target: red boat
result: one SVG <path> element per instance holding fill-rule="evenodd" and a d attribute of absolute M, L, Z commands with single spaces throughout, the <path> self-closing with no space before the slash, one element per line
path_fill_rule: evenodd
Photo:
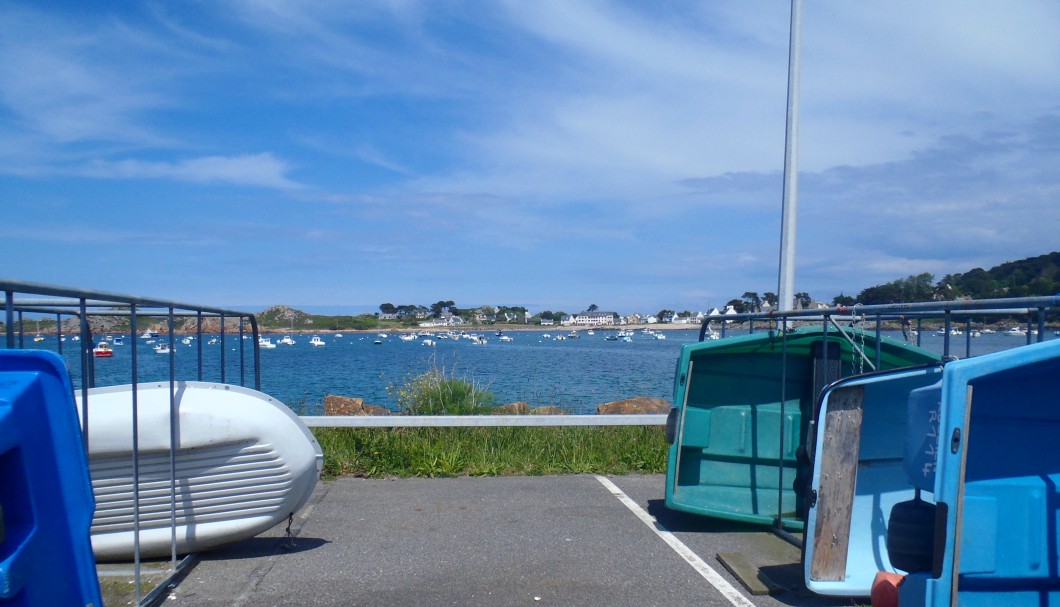
<path fill-rule="evenodd" d="M 94 357 L 113 357 L 113 350 L 107 342 L 99 342 L 93 350 Z"/>

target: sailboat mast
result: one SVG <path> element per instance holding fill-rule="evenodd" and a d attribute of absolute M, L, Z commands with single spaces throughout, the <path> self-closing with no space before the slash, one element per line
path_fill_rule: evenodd
<path fill-rule="evenodd" d="M 778 307 L 781 311 L 794 309 L 794 271 L 797 205 L 797 150 L 799 87 L 800 46 L 802 10 L 802 0 L 792 0 L 790 32 L 785 146 L 784 179 L 778 297 Z"/>

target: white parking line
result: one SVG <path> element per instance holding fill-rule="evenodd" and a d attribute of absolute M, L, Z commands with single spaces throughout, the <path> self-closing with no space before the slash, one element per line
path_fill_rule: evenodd
<path fill-rule="evenodd" d="M 704 561 L 629 497 L 609 479 L 598 475 L 594 475 L 599 482 L 603 485 L 630 510 L 672 548 L 711 584 L 724 597 L 735 607 L 756 607 L 753 603 L 745 597 L 721 575 Z"/>

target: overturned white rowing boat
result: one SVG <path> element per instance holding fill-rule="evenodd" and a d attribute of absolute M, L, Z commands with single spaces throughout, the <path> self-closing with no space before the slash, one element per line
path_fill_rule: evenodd
<path fill-rule="evenodd" d="M 320 446 L 301 420 L 283 404 L 261 392 L 237 386 L 206 382 L 178 382 L 174 384 L 175 450 L 172 455 L 175 483 L 171 474 L 170 383 L 141 383 L 137 390 L 139 466 L 138 490 L 139 542 L 141 557 L 169 556 L 174 528 L 177 553 L 195 552 L 252 537 L 287 519 L 305 503 L 314 489 L 324 460 Z M 96 508 L 91 528 L 92 546 L 98 560 L 130 559 L 134 552 L 134 527 L 132 385 L 96 388 L 88 391 L 89 463 Z"/>

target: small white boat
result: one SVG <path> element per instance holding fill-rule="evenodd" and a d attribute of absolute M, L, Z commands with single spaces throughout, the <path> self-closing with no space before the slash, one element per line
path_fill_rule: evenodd
<path fill-rule="evenodd" d="M 168 343 L 159 343 L 154 346 L 154 351 L 159 354 L 168 354 L 172 351 Z"/>
<path fill-rule="evenodd" d="M 1026 337 L 1026 331 L 1019 327 L 1012 327 L 1008 329 L 1003 331 L 1002 330 L 1002 334 L 1007 336 Z"/>
<path fill-rule="evenodd" d="M 185 345 L 191 345 L 192 343 L 192 338 L 188 337 L 184 337 L 186 338 L 183 338 L 181 343 Z"/>
<path fill-rule="evenodd" d="M 287 345 L 295 345 L 296 341 L 289 335 L 286 335 L 278 341 L 278 344 Z"/>
<path fill-rule="evenodd" d="M 233 385 L 191 381 L 176 383 L 173 402 L 178 415 L 175 495 L 170 490 L 170 383 L 139 384 L 137 391 L 139 458 L 140 549 L 144 558 L 163 557 L 170 555 L 172 502 L 175 498 L 177 551 L 180 555 L 250 538 L 280 523 L 303 506 L 316 485 L 323 462 L 322 449 L 301 420 L 283 404 L 261 392 Z M 90 534 L 97 560 L 124 560 L 132 558 L 134 537 L 132 512 L 133 496 L 131 385 L 122 385 L 88 390 L 89 464 L 96 506 Z"/>
<path fill-rule="evenodd" d="M 151 339 L 157 337 L 157 332 L 149 329 L 145 329 L 145 331 L 139 336 L 143 339 Z"/>
<path fill-rule="evenodd" d="M 425 346 L 433 346 L 437 344 L 434 340 L 427 338 L 429 339 L 425 339 L 420 343 Z"/>
<path fill-rule="evenodd" d="M 94 347 L 93 352 L 94 357 L 101 358 L 109 358 L 113 356 L 113 351 L 110 346 L 106 341 L 101 341 Z"/>
<path fill-rule="evenodd" d="M 502 342 L 513 342 L 514 340 L 511 336 L 507 335 L 502 335 L 497 339 Z"/>
<path fill-rule="evenodd" d="M 116 346 L 123 346 L 124 344 L 124 340 L 123 336 L 115 336 L 113 339 L 113 345 Z"/>
<path fill-rule="evenodd" d="M 277 347 L 276 344 L 272 343 L 271 338 L 263 337 L 259 337 L 258 341 L 258 345 L 260 349 L 274 349 Z"/>
<path fill-rule="evenodd" d="M 44 341 L 45 337 L 37 333 L 33 339 L 33 341 L 38 343 Z"/>
<path fill-rule="evenodd" d="M 327 345 L 319 336 L 313 335 L 309 342 L 311 346 L 318 347 L 322 347 Z"/>

